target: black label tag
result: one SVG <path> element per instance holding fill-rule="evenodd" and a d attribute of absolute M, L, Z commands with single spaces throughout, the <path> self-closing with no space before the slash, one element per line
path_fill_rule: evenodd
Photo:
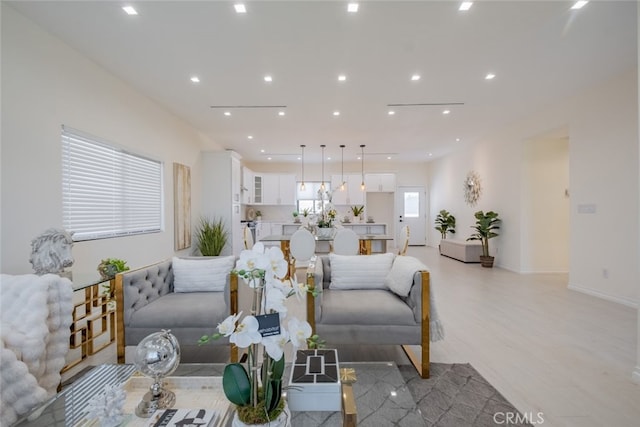
<path fill-rule="evenodd" d="M 278 313 L 272 313 L 268 314 L 255 316 L 259 324 L 258 332 L 264 337 L 266 337 L 280 334 L 280 318 Z"/>

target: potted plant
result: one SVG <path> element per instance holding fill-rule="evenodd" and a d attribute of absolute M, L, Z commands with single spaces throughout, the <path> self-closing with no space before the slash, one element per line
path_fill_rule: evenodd
<path fill-rule="evenodd" d="M 299 213 L 296 211 L 295 210 L 292 214 L 294 221 L 294 223 L 300 223 Z"/>
<path fill-rule="evenodd" d="M 446 239 L 449 232 L 455 235 L 455 230 L 456 220 L 454 216 L 450 214 L 447 210 L 441 210 L 435 220 L 436 227 L 434 228 L 441 233 L 441 239 Z"/>
<path fill-rule="evenodd" d="M 282 378 L 285 367 L 284 346 L 290 341 L 295 350 L 306 345 L 312 348 L 323 346 L 317 335 L 312 336 L 311 326 L 307 322 L 292 318 L 285 325 L 283 321 L 287 313 L 282 309 L 287 298 L 296 294 L 300 299 L 309 290 L 305 283 L 296 283 L 295 277 L 282 281 L 288 270 L 288 265 L 280 248 L 274 247 L 265 249 L 263 243 L 259 242 L 251 249 L 242 251 L 233 274 L 238 274 L 253 292 L 251 314 L 241 319 L 242 313 L 233 314 L 217 326 L 217 332 L 211 335 L 205 335 L 199 340 L 200 344 L 223 337 L 228 337 L 231 344 L 247 350 L 246 363 L 231 363 L 225 366 L 222 385 L 226 397 L 236 408 L 232 425 L 257 425 L 284 426 L 289 420 L 290 414 L 282 397 Z M 275 335 L 259 331 L 259 321 L 265 313 L 275 315 L 279 333 Z"/>
<path fill-rule="evenodd" d="M 261 221 L 262 219 L 262 214 L 260 210 L 258 210 L 255 212 L 256 218 L 257 221 Z"/>
<path fill-rule="evenodd" d="M 108 258 L 106 259 L 102 259 L 97 269 L 103 279 L 108 280 L 114 277 L 117 273 L 129 270 L 129 268 L 126 264 L 128 263 L 122 259 L 112 258 Z"/>
<path fill-rule="evenodd" d="M 201 217 L 200 222 L 196 229 L 197 248 L 202 256 L 219 256 L 226 245 L 228 238 L 228 233 L 222 219 L 212 219 Z"/>
<path fill-rule="evenodd" d="M 358 206 L 359 205 L 355 205 L 351 207 L 351 212 L 353 213 L 354 217 L 354 219 L 357 218 L 360 220 L 364 219 L 363 218 L 362 216 L 364 212 L 364 205 Z"/>
<path fill-rule="evenodd" d="M 335 220 L 337 215 L 337 211 L 331 207 L 330 209 L 323 213 L 320 217 L 317 222 L 318 229 L 317 234 L 320 237 L 331 237 L 333 230 L 333 224 Z"/>
<path fill-rule="evenodd" d="M 482 244 L 482 251 L 483 255 L 480 258 L 482 266 L 490 268 L 493 267 L 494 257 L 489 255 L 489 248 L 488 244 L 489 240 L 499 235 L 494 231 L 500 228 L 498 224 L 502 221 L 498 217 L 498 213 L 491 211 L 485 213 L 482 211 L 477 211 L 474 215 L 476 219 L 476 225 L 471 227 L 477 231 L 465 240 L 479 240 Z"/>

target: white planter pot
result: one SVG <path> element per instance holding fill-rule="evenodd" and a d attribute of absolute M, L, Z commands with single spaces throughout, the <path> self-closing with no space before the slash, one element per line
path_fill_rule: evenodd
<path fill-rule="evenodd" d="M 326 238 L 330 238 L 332 236 L 334 229 L 332 228 L 317 228 L 317 229 L 316 233 L 318 237 Z"/>

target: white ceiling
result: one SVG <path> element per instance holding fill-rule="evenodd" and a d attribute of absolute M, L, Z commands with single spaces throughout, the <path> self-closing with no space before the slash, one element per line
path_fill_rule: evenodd
<path fill-rule="evenodd" d="M 390 153 L 394 161 L 423 161 L 441 156 L 456 148 L 456 139 L 471 142 L 487 131 L 545 107 L 556 100 L 637 66 L 637 14 L 635 1 L 593 1 L 579 11 L 570 10 L 572 1 L 476 1 L 469 12 L 458 12 L 459 1 L 361 1 L 358 14 L 346 13 L 346 1 L 248 1 L 246 14 L 236 14 L 231 1 L 130 1 L 140 15 L 128 16 L 121 10 L 122 1 L 34 1 L 10 2 L 18 11 L 188 122 L 222 146 L 237 151 L 248 161 L 259 162 L 271 154 L 274 161 L 297 161 L 301 144 L 306 144 L 305 161 L 319 161 L 320 144 L 327 144 L 326 155 L 340 157 L 339 144 L 346 144 L 345 161 L 355 160 L 363 143 L 368 158 Z M 277 115 L 279 108 L 234 108 L 228 118 L 218 106 L 286 106 L 284 118 Z M 457 103 L 462 105 L 394 107 L 396 115 L 388 116 L 389 104 L 434 104 Z M 273 75 L 273 83 L 264 83 L 264 74 Z M 489 71 L 497 75 L 491 82 L 484 78 Z M 200 84 L 190 82 L 192 74 L 200 77 Z M 409 80 L 413 73 L 421 74 L 420 81 Z M 347 82 L 338 82 L 337 76 L 344 72 Z"/>

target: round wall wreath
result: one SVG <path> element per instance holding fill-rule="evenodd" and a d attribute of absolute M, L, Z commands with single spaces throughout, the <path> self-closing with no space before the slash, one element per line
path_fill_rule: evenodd
<path fill-rule="evenodd" d="M 464 195 L 466 203 L 471 206 L 475 206 L 480 196 L 482 191 L 481 182 L 479 175 L 474 171 L 470 171 L 465 179 L 464 184 Z"/>

